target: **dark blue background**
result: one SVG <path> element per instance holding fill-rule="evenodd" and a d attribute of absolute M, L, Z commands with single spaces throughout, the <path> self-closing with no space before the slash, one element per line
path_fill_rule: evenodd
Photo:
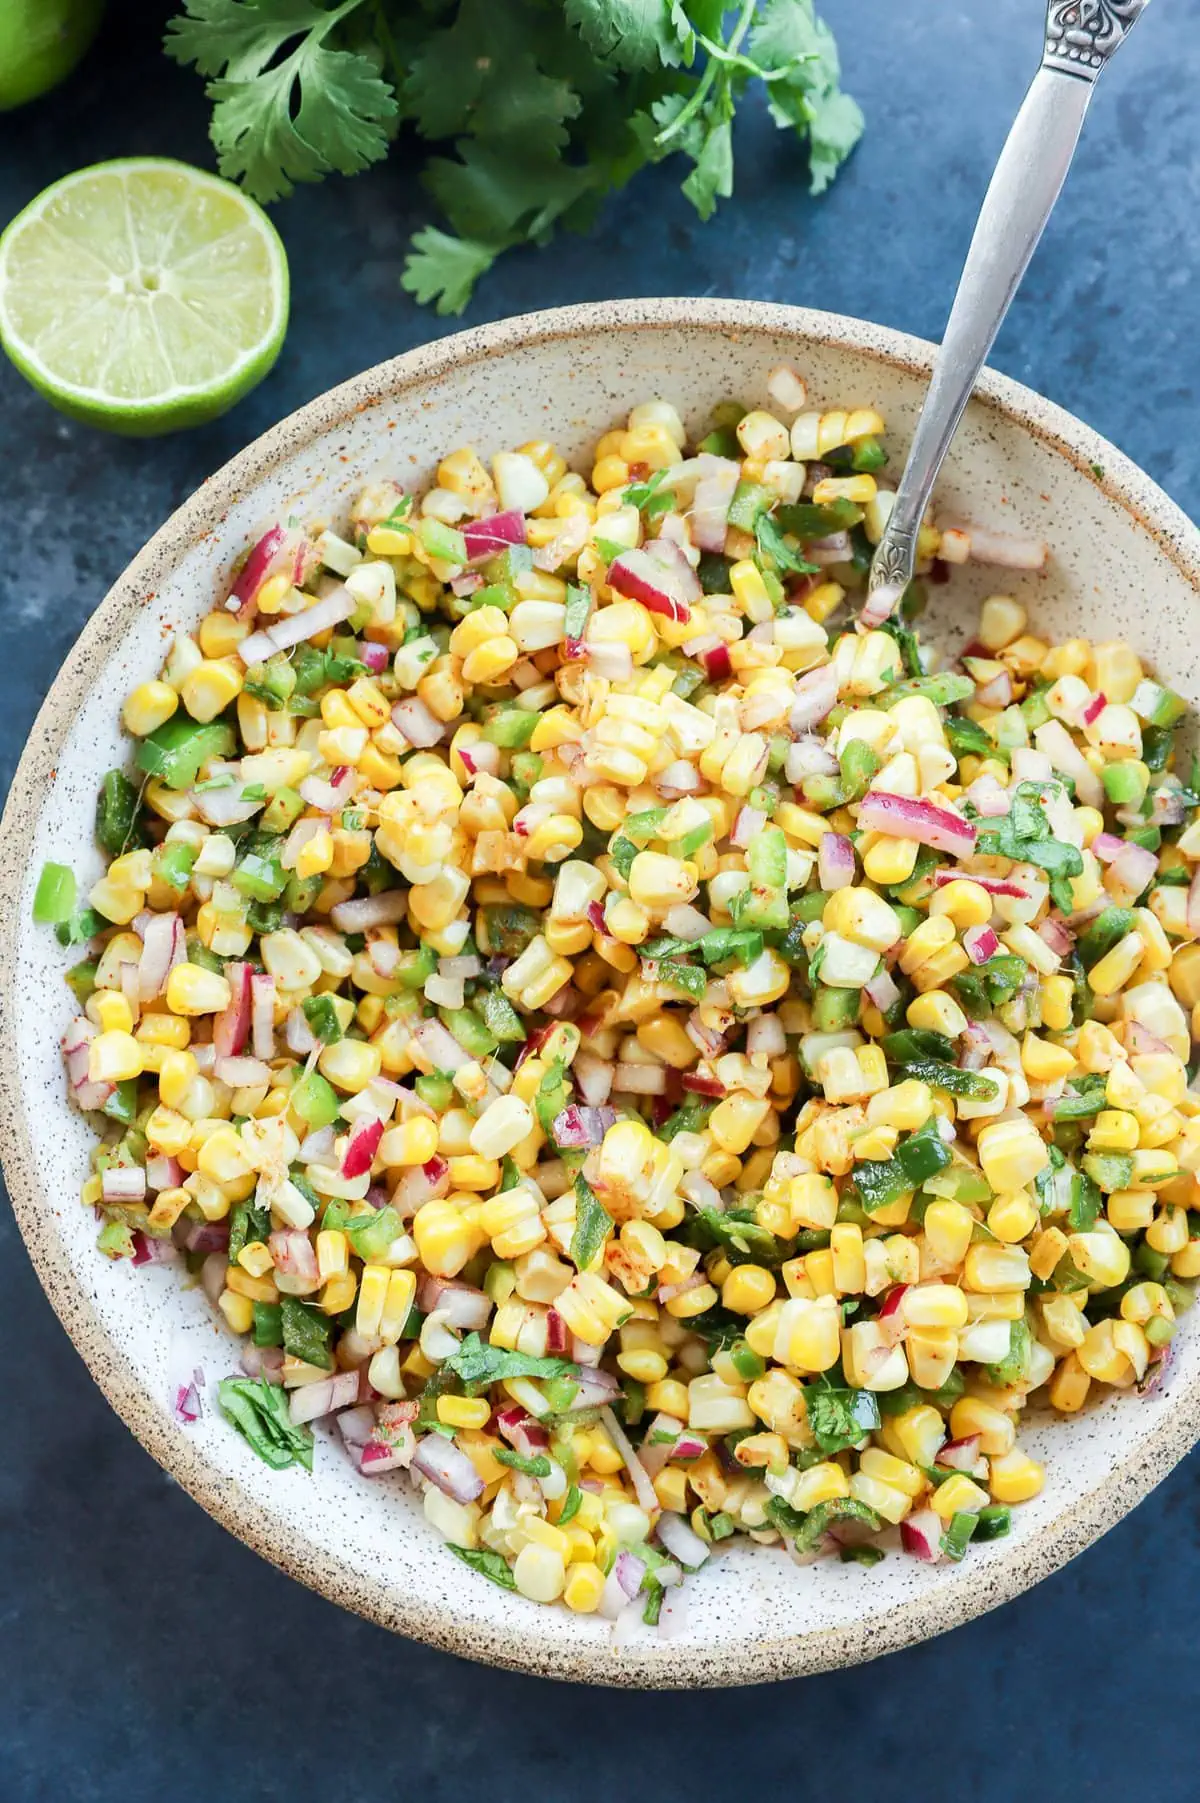
<path fill-rule="evenodd" d="M 4 1799 L 239 1799 L 268 1795 L 514 1800 L 822 1794 L 848 1788 L 876 1800 L 1154 1797 L 1158 1803 L 1193 1797 L 1200 1548 L 1196 1454 L 1104 1541 L 1029 1595 L 947 1637 L 871 1666 L 784 1685 L 711 1695 L 613 1695 L 480 1669 L 393 1637 L 338 1610 L 262 1564 L 179 1492 L 112 1416 L 54 1319 L 4 1213 L 5 1444 L 0 1463 L 0 1796 Z M 984 186 L 1036 56 L 1041 0 L 826 0 L 870 130 L 852 165 L 825 201 L 811 203 L 794 153 L 759 114 L 740 127 L 738 196 L 707 229 L 698 226 L 669 169 L 653 172 L 609 207 L 595 235 L 509 258 L 476 295 L 469 321 L 614 295 L 736 294 L 812 304 L 938 336 Z M 7 631 L 0 677 L 0 780 L 6 786 L 44 691 L 87 615 L 136 549 L 201 479 L 279 417 L 355 371 L 453 327 L 416 308 L 397 286 L 405 241 L 422 213 L 404 150 L 381 172 L 308 190 L 275 210 L 293 272 L 293 327 L 274 375 L 223 422 L 153 446 L 106 439 L 62 421 L 0 364 L 0 613 Z M 1195 515 L 1200 507 L 1200 463 L 1195 414 L 1200 0 L 1166 0 L 1150 12 L 1102 89 L 1065 197 L 998 344 L 996 364 L 1069 407 L 1118 443 Z M 59 174 L 107 156 L 159 152 L 209 162 L 199 85 L 156 53 L 156 4 L 118 4 L 86 67 L 55 97 L 0 120 L 0 225 Z"/>

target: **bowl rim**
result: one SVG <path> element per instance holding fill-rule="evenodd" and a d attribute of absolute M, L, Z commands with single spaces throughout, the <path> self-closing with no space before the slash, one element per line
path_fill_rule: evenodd
<path fill-rule="evenodd" d="M 53 1213 L 44 1206 L 24 1110 L 13 1016 L 8 1001 L 16 971 L 20 903 L 27 847 L 23 824 L 43 807 L 59 752 L 97 666 L 126 619 L 195 542 L 221 530 L 228 509 L 277 467 L 359 411 L 428 386 L 456 368 L 572 336 L 684 328 L 716 336 L 775 335 L 852 351 L 919 375 L 929 375 L 936 348 L 923 339 L 851 317 L 776 303 L 682 297 L 588 303 L 517 316 L 438 339 L 378 365 L 314 398 L 235 455 L 174 512 L 121 574 L 88 620 L 40 707 L 10 788 L 0 825 L 0 1157 L 18 1225 L 42 1287 L 101 1391 L 145 1449 L 209 1514 L 272 1564 L 363 1617 L 447 1651 L 515 1670 L 576 1681 L 672 1688 L 743 1684 L 748 1675 L 741 1645 L 671 1643 L 661 1648 L 586 1643 L 571 1649 L 541 1647 L 520 1625 L 505 1633 L 405 1597 L 362 1575 L 317 1542 L 284 1527 L 228 1477 L 215 1471 L 140 1383 L 69 1267 Z M 1177 1392 L 1172 1410 L 1092 1491 L 1025 1541 L 1009 1560 L 957 1571 L 954 1584 L 869 1613 L 838 1628 L 808 1628 L 760 1647 L 753 1680 L 784 1678 L 866 1661 L 946 1631 L 1016 1596 L 1080 1552 L 1130 1510 L 1200 1438 L 1200 1380 Z M 972 398 L 1026 431 L 1090 477 L 1150 536 L 1187 582 L 1200 591 L 1200 531 L 1133 461 L 1074 416 L 1010 378 L 988 369 Z"/>

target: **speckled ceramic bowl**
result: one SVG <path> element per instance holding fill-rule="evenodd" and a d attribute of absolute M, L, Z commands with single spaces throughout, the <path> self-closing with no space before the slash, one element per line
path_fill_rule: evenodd
<path fill-rule="evenodd" d="M 447 448 L 469 440 L 486 453 L 528 438 L 550 436 L 576 459 L 639 399 L 668 396 L 696 426 L 721 397 L 762 404 L 767 370 L 786 359 L 805 373 L 815 405 L 878 404 L 898 444 L 912 427 L 931 362 L 929 345 L 853 320 L 781 307 L 691 299 L 610 304 L 535 315 L 446 339 L 376 369 L 311 403 L 222 469 L 170 520 L 115 585 L 82 634 L 39 715 L 5 808 L 0 851 L 0 1148 L 19 1223 L 49 1298 L 109 1400 L 141 1442 L 199 1503 L 257 1551 L 331 1598 L 390 1627 L 475 1659 L 562 1678 L 648 1686 L 721 1685 L 781 1677 L 867 1659 L 943 1631 L 1019 1593 L 1079 1551 L 1142 1498 L 1200 1434 L 1200 1327 L 1184 1328 L 1165 1384 L 1149 1398 L 1115 1397 L 1076 1420 L 1034 1426 L 1022 1439 L 1049 1467 L 1044 1494 L 1017 1512 L 1012 1537 L 973 1550 L 964 1564 L 932 1567 L 895 1555 L 871 1571 L 831 1562 L 799 1570 L 776 1550 L 739 1545 L 691 1582 L 689 1626 L 669 1642 L 645 1628 L 618 1646 L 606 1621 L 528 1604 L 460 1567 L 432 1534 L 402 1478 L 362 1481 L 331 1443 L 319 1444 L 314 1474 L 269 1471 L 208 1405 L 197 1426 L 179 1426 L 169 1406 L 179 1376 L 200 1365 L 211 1383 L 235 1367 L 234 1345 L 176 1268 L 109 1263 L 95 1253 L 95 1220 L 75 1200 L 92 1134 L 67 1103 L 57 1041 L 71 1011 L 54 935 L 31 925 L 32 888 L 44 859 L 71 863 L 86 883 L 100 870 L 90 827 L 98 775 L 128 755 L 117 722 L 119 698 L 157 670 L 172 630 L 191 627 L 226 589 L 233 558 L 261 524 L 290 509 L 336 511 L 364 478 L 383 472 L 421 483 Z M 1055 549 L 1048 574 L 1014 584 L 1037 623 L 1054 635 L 1128 636 L 1193 703 L 1200 703 L 1196 621 L 1200 534 L 1141 472 L 1079 422 L 1010 381 L 989 374 L 962 424 L 941 488 L 956 510 L 981 523 L 1044 535 Z M 967 572 L 938 595 L 952 643 L 960 643 L 992 575 Z"/>

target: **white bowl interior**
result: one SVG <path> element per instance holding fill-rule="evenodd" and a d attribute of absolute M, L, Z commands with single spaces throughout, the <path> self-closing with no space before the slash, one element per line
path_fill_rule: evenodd
<path fill-rule="evenodd" d="M 923 389 L 920 373 L 874 348 L 909 353 L 906 342 L 880 333 L 860 347 L 768 329 L 752 315 L 740 330 L 619 322 L 461 359 L 412 390 L 352 411 L 292 450 L 232 506 L 220 528 L 194 540 L 97 657 L 86 698 L 55 757 L 56 774 L 35 817 L 18 822 L 27 859 L 8 1006 L 41 1211 L 51 1217 L 58 1273 L 85 1298 L 110 1349 L 98 1374 L 114 1399 L 140 1388 L 155 1404 L 157 1453 L 194 1489 L 225 1492 L 224 1520 L 275 1559 L 385 1621 L 466 1652 L 559 1675 L 651 1683 L 736 1682 L 865 1657 L 974 1614 L 1048 1571 L 1129 1506 L 1185 1449 L 1186 1439 L 1163 1450 L 1171 1412 L 1194 1407 L 1200 1369 L 1200 1336 L 1182 1333 L 1167 1383 L 1149 1398 L 1115 1397 L 1076 1420 L 1027 1428 L 1022 1442 L 1048 1465 L 1045 1493 L 1017 1512 L 1013 1537 L 972 1551 L 966 1567 L 930 1567 L 893 1555 L 872 1571 L 830 1562 L 799 1570 L 776 1550 L 738 1546 L 691 1581 L 688 1625 L 669 1642 L 642 1628 L 618 1649 L 607 1622 L 531 1605 L 462 1569 L 425 1524 L 403 1478 L 362 1481 L 330 1440 L 319 1442 L 314 1475 L 270 1472 L 217 1414 L 214 1381 L 236 1369 L 236 1347 L 177 1269 L 108 1263 L 95 1252 L 96 1221 L 76 1200 L 92 1134 L 66 1102 L 57 1039 L 74 1010 L 61 978 L 69 958 L 29 916 L 35 877 L 47 858 L 73 865 L 85 886 L 101 868 L 90 833 L 98 775 L 130 755 L 116 718 L 121 696 L 157 670 L 172 630 L 192 626 L 225 589 L 234 555 L 265 521 L 292 510 L 336 519 L 363 478 L 388 473 L 409 484 L 429 478 L 440 453 L 468 441 L 485 453 L 531 438 L 549 436 L 585 471 L 594 438 L 648 396 L 671 398 L 695 428 L 722 397 L 764 404 L 766 372 L 784 358 L 803 370 L 814 405 L 877 404 L 886 416 L 894 455 L 907 439 Z M 1102 483 L 1079 458 L 981 398 L 968 411 L 939 492 L 956 512 L 992 526 L 1045 535 L 1055 552 L 1047 576 L 1008 581 L 1002 572 L 967 572 L 934 593 L 933 623 L 955 647 L 971 632 L 980 595 L 1002 589 L 1026 600 L 1033 625 L 1052 635 L 1125 636 L 1193 701 L 1200 701 L 1191 581 L 1118 493 L 1129 467 L 1111 457 Z M 192 1428 L 175 1424 L 169 1409 L 175 1387 L 197 1365 L 208 1375 L 204 1418 Z M 209 1485 L 196 1484 L 194 1453 L 209 1467 Z"/>

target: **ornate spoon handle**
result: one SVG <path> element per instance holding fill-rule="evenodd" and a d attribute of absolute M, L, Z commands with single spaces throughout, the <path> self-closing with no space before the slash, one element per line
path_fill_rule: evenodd
<path fill-rule="evenodd" d="M 913 576 L 918 532 L 939 471 L 984 362 L 1023 277 L 1066 178 L 1097 78 L 1136 22 L 1149 0 L 1049 0 L 1043 60 L 1010 132 L 985 198 L 890 519 L 873 561 L 862 623 L 872 626 L 887 618 Z"/>

